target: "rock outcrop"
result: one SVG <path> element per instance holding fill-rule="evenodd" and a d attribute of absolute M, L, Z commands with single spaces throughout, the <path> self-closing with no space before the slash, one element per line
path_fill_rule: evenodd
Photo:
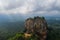
<path fill-rule="evenodd" d="M 47 31 L 49 30 L 47 29 L 48 28 L 47 23 L 44 17 L 39 17 L 39 16 L 33 18 L 29 18 L 25 21 L 25 30 L 26 30 L 25 34 L 29 34 L 31 36 L 30 34 L 34 33 L 36 35 L 38 36 L 38 40 L 46 40 L 47 37 L 47 33 L 48 33 Z M 25 36 L 26 36 L 26 35 Z M 28 35 L 27 35 L 28 36 Z"/>
<path fill-rule="evenodd" d="M 26 33 L 30 33 L 28 34 L 32 33 L 34 24 L 34 19 L 33 18 L 29 18 L 25 21 L 25 25 Z"/>

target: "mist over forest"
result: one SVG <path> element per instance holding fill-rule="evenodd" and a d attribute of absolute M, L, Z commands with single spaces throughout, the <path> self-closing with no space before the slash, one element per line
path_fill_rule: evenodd
<path fill-rule="evenodd" d="M 24 25 L 25 21 L 27 18 L 27 16 L 24 20 L 22 17 L 16 18 L 12 21 L 6 20 L 8 19 L 7 16 L 5 20 L 2 20 L 6 17 L 2 17 L 4 18 L 0 20 L 0 40 L 6 40 L 13 36 L 17 33 L 25 31 L 24 30 Z M 60 17 L 45 17 L 46 20 L 48 24 L 48 27 L 52 29 L 50 30 L 54 29 L 52 30 L 56 30 L 53 32 L 58 40 L 60 39 L 57 37 L 60 37 L 60 30 L 59 32 L 60 28 Z M 52 36 L 54 40 L 55 37 Z M 33 18 L 33 17 L 32 16 L 32 18 Z M 15 19 L 16 19 L 16 20 L 15 21 Z M 56 35 L 55 33 L 56 32 Z M 52 35 L 53 35 L 53 34 L 52 33 Z"/>

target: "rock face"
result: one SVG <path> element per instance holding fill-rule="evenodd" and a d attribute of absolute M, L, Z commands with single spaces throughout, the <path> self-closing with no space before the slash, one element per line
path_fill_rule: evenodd
<path fill-rule="evenodd" d="M 47 23 L 44 17 L 40 17 L 39 16 L 32 18 L 28 18 L 25 22 L 25 26 L 26 32 L 25 33 L 29 34 L 33 33 L 38 36 L 38 40 L 46 40 L 47 36 L 47 30 L 48 26 L 47 28 Z"/>
<path fill-rule="evenodd" d="M 34 24 L 34 19 L 30 18 L 28 18 L 25 22 L 25 27 L 26 33 L 30 33 L 28 34 L 32 33 Z"/>

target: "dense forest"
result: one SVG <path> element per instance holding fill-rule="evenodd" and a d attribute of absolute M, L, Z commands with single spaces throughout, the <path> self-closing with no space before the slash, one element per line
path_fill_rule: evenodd
<path fill-rule="evenodd" d="M 0 40 L 24 40 L 24 36 L 23 38 L 24 34 L 24 21 L 20 21 L 16 22 L 10 22 L 2 23 L 0 26 Z M 60 20 L 56 20 L 52 18 L 48 19 L 46 19 L 48 24 L 48 29 L 49 27 L 48 31 L 49 29 L 48 33 L 47 40 L 60 40 Z M 28 39 L 31 40 L 36 40 L 37 38 L 37 36 L 33 35 L 31 35 L 33 36 Z"/>

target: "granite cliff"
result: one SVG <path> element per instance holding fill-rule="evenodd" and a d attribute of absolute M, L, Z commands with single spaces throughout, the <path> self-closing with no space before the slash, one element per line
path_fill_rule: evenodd
<path fill-rule="evenodd" d="M 37 36 L 37 40 L 46 40 L 48 32 L 48 28 L 47 23 L 44 17 L 40 17 L 39 16 L 32 18 L 28 18 L 25 22 L 25 34 L 24 34 L 26 39 L 24 40 L 28 40 L 28 37 L 31 37 L 33 35 Z"/>

